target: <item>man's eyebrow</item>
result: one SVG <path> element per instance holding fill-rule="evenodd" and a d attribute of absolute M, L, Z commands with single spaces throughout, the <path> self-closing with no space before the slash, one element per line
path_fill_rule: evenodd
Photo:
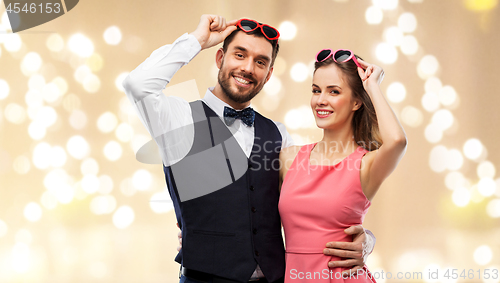
<path fill-rule="evenodd" d="M 234 48 L 241 51 L 246 52 L 247 52 L 247 49 L 241 46 L 235 46 Z"/>
<path fill-rule="evenodd" d="M 264 55 L 259 55 L 255 57 L 265 61 L 270 62 L 271 60 L 268 56 Z"/>
<path fill-rule="evenodd" d="M 267 61 L 268 62 L 272 61 L 271 60 L 271 58 L 265 55 L 257 55 L 256 58 Z M 248 51 L 245 47 L 239 46 L 234 46 L 234 49 L 244 52 L 248 52 Z"/>

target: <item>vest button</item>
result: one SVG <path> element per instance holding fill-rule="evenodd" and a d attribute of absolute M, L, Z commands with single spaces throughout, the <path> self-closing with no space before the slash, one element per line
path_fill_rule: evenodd
<path fill-rule="evenodd" d="M 252 207 L 251 210 L 254 214 L 256 212 L 256 208 L 254 207 Z"/>
<path fill-rule="evenodd" d="M 253 234 L 257 234 L 257 229 L 255 227 L 253 230 Z"/>
<path fill-rule="evenodd" d="M 249 163 L 248 166 L 249 170 L 250 169 L 253 167 L 251 163 Z"/>
<path fill-rule="evenodd" d="M 259 252 L 257 251 L 255 251 L 255 255 L 258 256 L 259 256 Z"/>
<path fill-rule="evenodd" d="M 256 190 L 255 189 L 254 186 L 251 185 L 249 189 L 252 191 Z"/>

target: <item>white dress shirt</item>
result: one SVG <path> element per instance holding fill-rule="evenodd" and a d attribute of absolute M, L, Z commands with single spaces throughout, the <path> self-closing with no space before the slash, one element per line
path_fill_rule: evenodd
<path fill-rule="evenodd" d="M 127 76 L 123 84 L 127 96 L 138 113 L 140 119 L 158 145 L 164 166 L 169 166 L 186 156 L 191 148 L 194 138 L 194 130 L 193 119 L 189 103 L 182 98 L 171 96 L 165 96 L 162 92 L 173 76 L 181 67 L 190 62 L 201 50 L 201 46 L 195 37 L 185 33 L 172 44 L 163 46 L 154 51 L 149 57 Z M 251 153 L 255 135 L 254 126 L 247 126 L 238 119 L 228 127 L 248 158 Z M 209 88 L 202 100 L 220 117 L 223 118 L 224 106 L 231 107 L 212 93 L 213 88 Z M 283 124 L 274 121 L 282 137 L 282 148 L 293 145 L 293 141 Z M 252 278 L 264 277 L 258 264 Z"/>

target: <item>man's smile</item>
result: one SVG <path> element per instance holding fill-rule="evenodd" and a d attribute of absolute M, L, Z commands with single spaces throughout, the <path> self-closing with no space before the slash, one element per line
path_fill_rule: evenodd
<path fill-rule="evenodd" d="M 236 81 L 237 85 L 244 87 L 249 87 L 253 82 L 250 80 L 246 78 L 240 76 L 234 75 L 233 76 L 234 80 Z"/>

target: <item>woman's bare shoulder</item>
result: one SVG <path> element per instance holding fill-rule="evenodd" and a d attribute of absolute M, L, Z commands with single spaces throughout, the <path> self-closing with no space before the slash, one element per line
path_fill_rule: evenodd
<path fill-rule="evenodd" d="M 303 146 L 291 146 L 281 150 L 279 158 L 280 158 L 280 162 L 281 162 L 288 165 L 293 161 L 302 147 Z M 284 166 L 287 167 L 289 166 Z"/>
<path fill-rule="evenodd" d="M 291 146 L 281 149 L 281 155 L 286 156 L 291 156 L 295 157 L 295 155 L 299 152 L 302 147 L 303 146 Z"/>
<path fill-rule="evenodd" d="M 292 146 L 285 148 L 281 149 L 280 156 L 279 155 L 280 163 L 280 177 L 281 181 L 283 181 L 285 176 L 293 161 L 302 147 L 303 146 Z"/>

